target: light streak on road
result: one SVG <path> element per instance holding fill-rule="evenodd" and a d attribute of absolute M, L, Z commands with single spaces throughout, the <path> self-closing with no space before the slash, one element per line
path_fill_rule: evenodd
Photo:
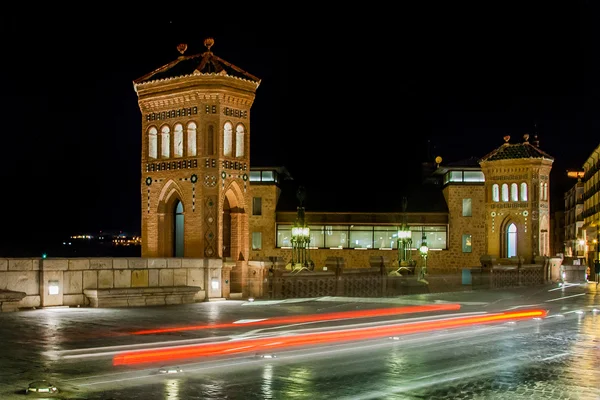
<path fill-rule="evenodd" d="M 76 359 L 104 357 L 136 350 L 161 347 L 167 348 L 219 341 L 241 341 L 246 339 L 266 336 L 264 332 L 270 329 L 264 327 L 262 328 L 238 334 L 231 336 L 215 336 L 203 338 L 191 339 L 183 339 L 124 345 L 107 346 L 65 350 L 53 350 L 44 352 L 45 356 L 51 358 Z M 402 319 L 411 322 L 458 316 L 475 315 L 479 315 L 486 314 L 486 312 L 469 312 L 467 313 L 457 313 L 438 315 L 432 315 Z M 390 321 L 378 321 L 380 322 L 357 323 L 343 325 L 348 329 L 358 327 L 387 325 Z M 327 328 L 306 328 L 296 332 L 302 333 L 311 332 L 319 332 Z"/>
<path fill-rule="evenodd" d="M 226 323 L 178 327 L 144 330 L 132 332 L 137 335 L 154 334 L 208 329 L 237 328 L 241 325 L 248 326 L 275 325 L 295 324 L 299 323 L 328 321 L 361 318 L 386 317 L 390 316 L 426 312 L 455 311 L 461 308 L 460 304 L 452 303 L 446 304 L 436 304 L 388 308 L 354 311 L 338 312 L 332 313 L 277 317 L 265 319 L 249 320 L 241 320 L 231 323 Z"/>
<path fill-rule="evenodd" d="M 563 300 L 566 299 L 576 297 L 583 296 L 587 295 L 584 293 L 580 293 L 582 294 L 577 294 L 569 296 L 563 296 L 558 298 L 546 300 L 546 302 L 550 302 Z"/>
<path fill-rule="evenodd" d="M 162 361 L 215 356 L 250 351 L 260 351 L 267 346 L 271 348 L 286 348 L 302 346 L 308 346 L 355 341 L 444 329 L 449 329 L 481 324 L 486 324 L 504 321 L 529 319 L 547 316 L 547 310 L 534 309 L 474 316 L 460 317 L 419 322 L 404 323 L 364 328 L 326 331 L 315 333 L 308 333 L 286 336 L 256 338 L 233 342 L 206 343 L 198 345 L 135 351 L 118 354 L 113 359 L 113 365 L 129 365 Z M 243 341 L 246 346 L 240 347 Z M 278 341 L 278 344 L 274 344 L 274 340 Z"/>

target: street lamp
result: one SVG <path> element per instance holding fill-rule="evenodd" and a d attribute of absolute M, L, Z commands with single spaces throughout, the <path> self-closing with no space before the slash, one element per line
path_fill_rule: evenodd
<path fill-rule="evenodd" d="M 407 270 L 409 274 L 414 273 L 414 266 L 411 258 L 412 233 L 407 224 L 406 218 L 407 202 L 408 202 L 407 197 L 402 197 L 402 224 L 397 233 L 398 240 L 397 244 L 398 250 L 398 274 L 402 270 Z"/>
<path fill-rule="evenodd" d="M 423 231 L 422 239 L 422 243 L 419 249 L 420 254 L 423 260 L 423 263 L 419 273 L 419 276 L 418 281 L 428 284 L 427 280 L 425 280 L 425 276 L 427 273 L 427 261 L 428 253 L 429 249 L 427 245 L 426 236 L 424 232 Z"/>
<path fill-rule="evenodd" d="M 292 246 L 292 269 L 307 267 L 309 263 L 308 254 L 307 255 L 310 239 L 310 228 L 304 224 L 304 220 L 297 220 L 292 229 L 292 234 L 291 238 Z M 298 206 L 298 214 L 303 214 L 303 209 Z"/>
<path fill-rule="evenodd" d="M 305 198 L 304 187 L 300 187 L 297 192 L 297 197 L 301 205 L 297 207 L 297 217 L 292 228 L 291 236 L 292 252 L 291 269 L 294 270 L 304 270 L 302 269 L 312 270 L 313 263 L 310 260 L 308 252 L 310 240 L 310 228 L 306 225 L 305 218 L 305 211 L 302 205 Z"/>
<path fill-rule="evenodd" d="M 411 253 L 410 251 L 412 243 L 412 233 L 407 225 L 403 225 L 398 231 L 398 251 L 399 269 L 406 269 L 410 270 L 409 266 L 411 265 Z"/>

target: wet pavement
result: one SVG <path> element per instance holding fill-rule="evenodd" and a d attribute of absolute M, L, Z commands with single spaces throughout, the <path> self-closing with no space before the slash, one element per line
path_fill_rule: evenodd
<path fill-rule="evenodd" d="M 422 399 L 600 399 L 600 310 L 600 291 L 594 283 L 563 287 L 548 285 L 531 288 L 425 294 L 380 299 L 348 298 L 299 299 L 281 302 L 255 301 L 222 301 L 173 306 L 111 309 L 76 308 L 51 308 L 0 314 L 0 400 L 27 399 L 34 395 L 24 395 L 24 388 L 34 380 L 47 379 L 60 388 L 59 394 L 44 398 L 104 400 L 147 399 Z M 256 334 L 277 334 L 281 328 L 244 329 L 237 326 L 136 335 L 139 330 L 223 323 L 235 321 L 413 305 L 461 303 L 461 313 L 472 314 L 541 307 L 550 311 L 545 319 L 406 335 L 399 340 L 387 338 L 347 344 L 331 344 L 317 348 L 300 348 L 278 352 L 275 359 L 258 359 L 254 353 L 203 360 L 187 360 L 180 365 L 184 372 L 172 374 L 157 373 L 164 362 L 137 366 L 113 366 L 112 357 L 120 352 L 149 345 L 153 347 L 246 337 Z M 311 324 L 298 324 L 288 329 L 311 330 Z"/>

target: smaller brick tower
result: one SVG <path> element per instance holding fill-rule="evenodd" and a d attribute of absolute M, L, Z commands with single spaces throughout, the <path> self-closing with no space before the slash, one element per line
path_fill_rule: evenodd
<path fill-rule="evenodd" d="M 529 143 L 529 134 L 524 134 L 522 143 L 510 144 L 510 136 L 504 136 L 505 143 L 478 161 L 485 176 L 485 216 L 487 235 L 487 254 L 498 258 L 521 257 L 525 263 L 533 263 L 536 256 L 550 256 L 550 198 L 549 177 L 554 158 L 540 149 L 536 136 L 533 143 Z"/>
<path fill-rule="evenodd" d="M 434 175 L 442 175 L 443 192 L 448 208 L 448 250 L 444 260 L 444 266 L 454 270 L 461 267 L 479 265 L 481 255 L 486 252 L 486 240 L 484 220 L 485 212 L 484 194 L 485 190 L 485 177 L 475 157 L 439 166 Z"/>
<path fill-rule="evenodd" d="M 204 41 L 207 50 L 201 54 L 185 55 L 187 45 L 178 45 L 180 57 L 133 82 L 142 116 L 141 188 L 142 236 L 142 257 L 171 257 L 218 258 L 235 263 L 236 268 L 232 275 L 232 291 L 242 291 L 247 261 L 249 257 L 248 212 L 251 201 L 248 189 L 250 164 L 250 110 L 261 80 L 213 54 L 211 50 L 215 40 L 209 38 Z"/>

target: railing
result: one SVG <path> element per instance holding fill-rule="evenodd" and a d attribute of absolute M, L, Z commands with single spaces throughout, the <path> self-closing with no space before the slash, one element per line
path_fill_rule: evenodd
<path fill-rule="evenodd" d="M 548 265 L 504 265 L 492 267 L 475 268 L 473 282 L 469 285 L 461 284 L 459 273 L 451 276 L 439 275 L 427 275 L 428 284 L 420 283 L 415 275 L 389 275 L 386 266 L 355 269 L 345 269 L 340 265 L 327 271 L 317 272 L 305 270 L 301 271 L 290 271 L 282 269 L 276 269 L 271 272 L 266 282 L 268 288 L 264 292 L 268 298 L 275 299 L 308 298 L 331 296 L 356 297 L 391 297 L 403 295 L 441 291 L 450 291 L 470 289 L 503 288 L 522 286 L 531 286 L 543 284 L 546 278 Z M 448 286 L 448 281 L 458 281 L 452 287 Z"/>
<path fill-rule="evenodd" d="M 542 285 L 545 281 L 547 266 L 543 265 L 520 266 L 513 266 L 503 265 L 493 267 L 491 271 L 491 280 L 490 280 L 492 288 L 502 288 L 522 286 Z"/>

